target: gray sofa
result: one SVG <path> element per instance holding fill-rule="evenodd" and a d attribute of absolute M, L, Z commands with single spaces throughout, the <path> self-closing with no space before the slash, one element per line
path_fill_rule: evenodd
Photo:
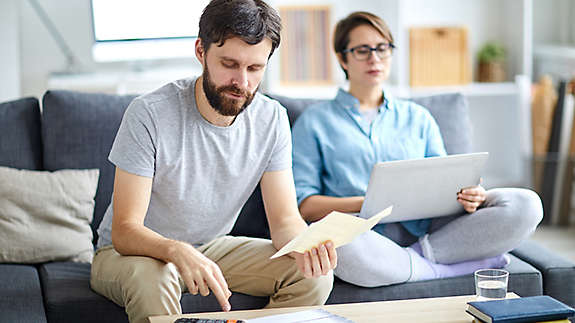
<path fill-rule="evenodd" d="M 125 109 L 133 97 L 60 91 L 49 91 L 44 94 L 42 114 L 37 99 L 29 98 L 0 104 L 0 165 L 21 169 L 46 170 L 100 168 L 100 175 L 92 225 L 95 243 L 97 236 L 95 231 L 111 198 L 114 169 L 107 156 Z M 35 264 L 0 264 L 0 322 L 127 322 L 127 317 L 122 308 L 92 291 L 89 285 L 90 265 L 84 263 L 51 262 Z M 532 242 L 528 241 L 512 252 L 511 263 L 506 268 L 511 272 L 508 289 L 522 296 L 548 294 L 571 306 L 575 306 L 575 264 Z M 401 284 L 376 288 L 362 288 L 336 280 L 328 304 L 474 294 L 473 275 L 458 277 Z M 469 152 L 471 145 L 467 108 L 462 95 L 450 94 L 417 99 L 416 101 L 427 107 L 439 123 L 449 154 Z M 244 207 L 232 234 L 259 237 L 269 236 L 259 189 L 256 190 Z M 204 297 L 184 294 L 181 301 L 184 312 L 218 311 L 220 307 L 213 296 Z M 262 308 L 266 303 L 267 298 L 235 294 L 230 298 L 233 310 Z M 318 100 L 294 99 L 272 95 L 287 108 L 291 123 L 305 107 Z"/>

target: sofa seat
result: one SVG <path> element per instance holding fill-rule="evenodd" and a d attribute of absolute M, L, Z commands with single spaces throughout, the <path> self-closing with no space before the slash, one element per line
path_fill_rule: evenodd
<path fill-rule="evenodd" d="M 1 264 L 0 269 L 0 322 L 9 322 L 13 323 L 26 322 L 36 322 L 40 323 L 47 322 L 43 303 L 41 286 L 36 267 L 28 265 L 8 264 Z"/>
<path fill-rule="evenodd" d="M 123 308 L 113 303 L 91 290 L 89 285 L 90 271 L 90 264 L 66 262 L 54 262 L 44 264 L 39 267 L 40 280 L 43 288 L 47 317 L 50 322 L 99 322 L 103 316 L 114 322 L 128 321 Z M 475 293 L 473 275 L 445 279 L 415 282 L 375 288 L 365 288 L 352 285 L 337 279 L 332 293 L 327 303 L 332 304 L 355 302 L 377 301 L 429 297 L 434 297 L 471 294 Z M 531 265 L 516 257 L 511 256 L 512 260 L 506 269 L 510 271 L 509 290 L 522 296 L 541 295 L 542 291 L 542 280 L 541 273 Z M 207 297 L 185 293 L 181 301 L 183 312 L 202 312 L 219 311 L 220 307 L 213 294 Z M 265 297 L 254 297 L 238 293 L 234 293 L 230 299 L 233 310 L 239 310 L 263 308 L 269 299 Z"/>
<path fill-rule="evenodd" d="M 108 322 L 128 322 L 128 318 L 123 308 L 94 292 L 90 287 L 90 264 L 67 262 L 52 262 L 41 265 L 38 270 L 43 291 L 47 317 L 49 322 L 103 322 L 102 317 Z M 181 300 L 183 312 L 201 312 L 220 311 L 221 309 L 216 299 L 212 294 L 207 297 L 185 293 Z M 267 304 L 267 297 L 256 297 L 235 293 L 230 299 L 233 310 L 261 308 Z M 40 283 L 38 281 L 38 299 L 42 306 L 42 296 L 40 292 Z M 18 321 L 5 321 L 9 323 Z M 42 307 L 41 314 L 45 311 Z M 4 264 L 0 268 L 5 269 Z M 28 323 L 34 320 L 27 320 Z M 35 271 L 35 267 L 31 267 Z M 2 280 L 2 284 L 6 283 Z"/>

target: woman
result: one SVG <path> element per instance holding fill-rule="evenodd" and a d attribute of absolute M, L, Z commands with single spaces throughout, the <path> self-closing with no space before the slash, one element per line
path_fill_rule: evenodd
<path fill-rule="evenodd" d="M 383 83 L 389 76 L 394 45 L 393 38 L 385 22 L 375 15 L 365 12 L 354 12 L 336 25 L 333 44 L 337 58 L 349 82 L 349 91 L 340 90 L 333 100 L 309 108 L 299 117 L 293 128 L 293 151 L 294 175 L 301 215 L 308 221 L 317 221 L 333 210 L 344 212 L 360 212 L 372 167 L 376 162 L 447 155 L 438 126 L 428 111 L 414 103 L 393 98 L 382 90 Z M 486 191 L 480 185 L 457 192 L 457 199 L 466 212 L 462 215 L 378 225 L 349 244 L 338 249 L 338 266 L 334 273 L 340 278 L 356 285 L 372 287 L 404 282 L 447 277 L 471 273 L 477 269 L 504 267 L 510 260 L 505 253 L 513 249 L 533 231 L 542 218 L 542 207 L 539 197 L 532 191 L 521 189 L 495 189 Z"/>

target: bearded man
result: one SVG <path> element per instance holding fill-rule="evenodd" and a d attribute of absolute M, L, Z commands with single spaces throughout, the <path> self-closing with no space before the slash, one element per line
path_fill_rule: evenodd
<path fill-rule="evenodd" d="M 92 264 L 91 281 L 92 289 L 124 307 L 131 322 L 146 322 L 149 316 L 181 313 L 180 297 L 183 292 L 205 295 L 213 292 L 224 311 L 232 309 L 228 300 L 232 292 L 269 297 L 268 308 L 324 304 L 333 284 L 332 269 L 336 266 L 337 256 L 333 244 L 329 241 L 301 254 L 296 252 L 270 261 L 269 257 L 307 227 L 298 211 L 291 167 L 291 135 L 286 111 L 281 105 L 257 92 L 270 56 L 279 44 L 281 23 L 276 11 L 260 0 L 212 0 L 201 15 L 195 53 L 203 68 L 201 77 L 175 81 L 155 91 L 136 98 L 127 109 L 108 159 L 116 166 L 113 199 L 98 230 L 99 235 L 98 248 Z M 272 240 L 228 236 L 241 209 L 259 182 L 261 188 Z"/>

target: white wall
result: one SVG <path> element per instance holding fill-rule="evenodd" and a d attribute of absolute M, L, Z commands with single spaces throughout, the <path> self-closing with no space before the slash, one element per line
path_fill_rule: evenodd
<path fill-rule="evenodd" d="M 575 1 L 571 0 L 534 0 L 533 4 L 534 22 L 534 36 L 533 40 L 535 44 L 575 45 L 575 21 L 573 17 L 575 16 Z"/>
<path fill-rule="evenodd" d="M 17 0 L 2 0 L 0 3 L 0 88 L 0 102 L 16 99 L 20 97 L 20 52 L 18 32 L 18 19 Z"/>

